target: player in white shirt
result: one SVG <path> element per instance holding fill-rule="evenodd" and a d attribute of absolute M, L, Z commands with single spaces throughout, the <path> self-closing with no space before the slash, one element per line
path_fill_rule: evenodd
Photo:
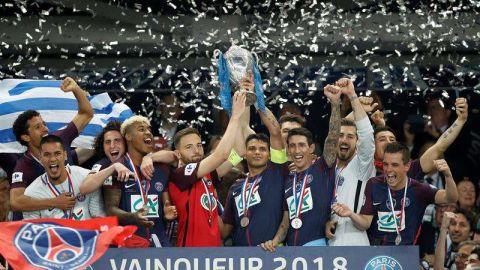
<path fill-rule="evenodd" d="M 337 82 L 336 86 L 342 90 L 342 93 L 349 97 L 353 110 L 353 117 L 355 122 L 347 119 L 342 119 L 340 135 L 337 152 L 336 179 L 335 184 L 334 201 L 345 204 L 358 213 L 363 203 L 365 186 L 369 178 L 375 176 L 374 157 L 375 147 L 373 134 L 374 130 L 366 113 L 364 107 L 370 111 L 377 105 L 369 105 L 373 102 L 371 98 L 364 98 L 361 103 L 355 92 L 351 79 L 342 79 Z M 366 246 L 370 245 L 366 232 L 357 229 L 349 218 L 338 217 L 337 215 L 332 215 L 331 220 L 327 223 L 326 230 L 326 235 L 329 239 L 329 245 L 334 246 Z"/>
<path fill-rule="evenodd" d="M 65 162 L 68 157 L 61 139 L 54 135 L 48 135 L 42 138 L 40 146 L 41 154 L 41 162 L 46 172 L 34 180 L 25 190 L 25 195 L 35 198 L 42 199 L 53 198 L 65 193 L 68 196 L 76 197 L 74 209 L 64 211 L 58 208 L 54 208 L 28 212 L 23 212 L 24 219 L 45 218 L 61 218 L 79 220 L 89 219 L 95 217 L 105 216 L 103 201 L 99 190 L 84 196 L 80 192 L 80 186 L 90 171 L 86 169 L 76 166 L 65 166 Z"/>

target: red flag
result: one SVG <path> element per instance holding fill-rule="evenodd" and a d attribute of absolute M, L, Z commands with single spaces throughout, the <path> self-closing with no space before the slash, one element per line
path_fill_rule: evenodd
<path fill-rule="evenodd" d="M 28 220 L 13 222 L 0 222 L 0 253 L 14 269 L 30 270 L 37 269 L 76 269 L 83 268 L 91 264 L 101 257 L 111 244 L 123 246 L 125 239 L 131 236 L 138 229 L 134 226 L 118 226 L 118 222 L 116 217 L 106 217 L 80 221 L 61 219 L 42 219 Z"/>

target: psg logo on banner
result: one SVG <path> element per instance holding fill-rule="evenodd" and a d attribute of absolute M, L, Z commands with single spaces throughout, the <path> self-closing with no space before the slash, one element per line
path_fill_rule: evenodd
<path fill-rule="evenodd" d="M 394 258 L 389 256 L 381 255 L 382 256 L 377 256 L 369 260 L 367 264 L 364 268 L 364 270 L 403 270 L 403 269 L 400 263 Z"/>
<path fill-rule="evenodd" d="M 24 224 L 18 231 L 14 238 L 14 244 L 27 260 L 32 265 L 43 268 L 52 269 L 75 269 L 87 263 L 93 256 L 95 252 L 95 248 L 99 232 L 92 230 L 77 230 L 52 224 Z"/>

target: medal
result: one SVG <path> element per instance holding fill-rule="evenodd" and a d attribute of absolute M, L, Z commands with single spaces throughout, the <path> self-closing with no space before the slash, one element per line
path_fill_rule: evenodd
<path fill-rule="evenodd" d="M 400 245 L 401 241 L 402 241 L 401 236 L 400 234 L 397 234 L 397 237 L 395 239 L 395 243 L 397 246 Z"/>
<path fill-rule="evenodd" d="M 246 227 L 249 225 L 249 218 L 245 216 L 240 220 L 240 223 L 241 227 L 245 228 Z"/>
<path fill-rule="evenodd" d="M 292 229 L 293 228 L 297 230 L 301 228 L 302 226 L 302 222 L 300 218 L 296 217 L 297 218 L 294 218 L 291 222 Z"/>
<path fill-rule="evenodd" d="M 248 174 L 243 185 L 242 188 L 241 198 L 243 207 L 243 216 L 240 221 L 240 226 L 244 228 L 248 226 L 249 224 L 249 216 L 248 218 L 249 212 L 249 208 L 252 201 L 254 190 L 255 192 L 255 186 L 256 186 L 259 179 L 258 175 L 250 186 L 251 187 L 247 188 L 249 178 Z M 248 192 L 248 197 L 247 195 Z"/>
<path fill-rule="evenodd" d="M 408 186 L 410 182 L 410 180 L 408 179 L 405 186 L 404 191 L 403 199 L 401 203 L 400 220 L 401 221 L 397 222 L 397 218 L 395 212 L 392 195 L 391 194 L 390 187 L 388 187 L 388 193 L 390 202 L 391 212 L 395 222 L 395 227 L 397 234 L 396 238 L 395 239 L 395 244 L 399 246 L 402 240 L 400 233 L 402 224 L 402 219 L 404 218 L 405 208 L 405 204 Z"/>

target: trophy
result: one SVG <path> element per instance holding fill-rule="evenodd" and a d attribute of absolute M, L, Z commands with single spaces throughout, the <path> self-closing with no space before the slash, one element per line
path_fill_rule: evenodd
<path fill-rule="evenodd" d="M 219 82 L 221 86 L 220 98 L 222 107 L 229 112 L 231 111 L 231 93 L 238 91 L 246 91 L 246 89 L 241 89 L 241 83 L 244 78 L 248 76 L 249 72 L 252 72 L 254 76 L 254 92 L 248 90 L 247 95 L 246 106 L 254 105 L 263 112 L 265 107 L 261 79 L 256 60 L 256 55 L 245 49 L 235 45 L 232 45 L 224 55 L 218 50 L 214 53 L 218 55 L 219 78 Z"/>

